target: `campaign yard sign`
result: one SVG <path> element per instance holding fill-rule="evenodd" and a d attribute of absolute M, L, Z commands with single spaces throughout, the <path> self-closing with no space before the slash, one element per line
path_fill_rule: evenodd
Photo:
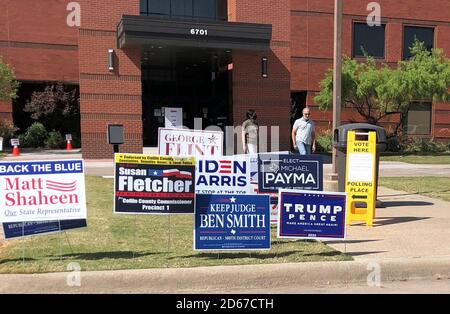
<path fill-rule="evenodd" d="M 159 128 L 158 133 L 158 149 L 159 155 L 174 156 L 194 156 L 198 157 L 207 156 L 223 156 L 223 132 L 212 131 L 177 129 L 173 129 Z"/>
<path fill-rule="evenodd" d="M 197 158 L 196 177 L 196 182 L 195 189 L 197 194 L 252 194 L 252 186 L 250 180 L 250 174 L 251 170 L 250 163 L 250 158 L 247 156 L 222 156 L 220 157 L 213 157 Z"/>
<path fill-rule="evenodd" d="M 315 190 L 323 191 L 323 164 L 321 156 L 312 155 L 308 156 L 304 156 L 295 154 L 272 154 L 260 154 L 258 162 L 259 175 L 258 180 L 258 186 L 259 192 L 265 193 L 276 192 L 280 189 Z"/>
<path fill-rule="evenodd" d="M 197 194 L 196 199 L 195 224 L 194 235 L 194 250 L 265 250 L 270 248 L 269 196 L 261 195 L 215 195 Z"/>
<path fill-rule="evenodd" d="M 114 212 L 124 214 L 171 214 L 194 213 L 195 187 L 195 157 L 178 157 L 136 154 L 115 154 L 115 173 L 114 177 L 115 183 L 114 189 L 115 193 L 114 200 Z"/>
<path fill-rule="evenodd" d="M 52 161 L 34 161 L 0 162 L 0 222 L 12 222 L 87 219 L 83 160 L 54 160 Z"/>
<path fill-rule="evenodd" d="M 23 222 L 3 223 L 3 227 L 4 239 L 8 240 L 10 239 L 31 236 L 48 234 L 67 230 L 86 227 L 87 223 L 86 219 L 78 219 L 76 220 L 47 221 L 31 222 Z"/>
<path fill-rule="evenodd" d="M 323 239 L 345 239 L 346 193 L 339 193 L 307 191 L 280 190 L 279 197 L 278 238 Z"/>

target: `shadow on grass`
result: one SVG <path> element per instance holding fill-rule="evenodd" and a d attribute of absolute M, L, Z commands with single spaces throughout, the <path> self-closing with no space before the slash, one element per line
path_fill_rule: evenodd
<path fill-rule="evenodd" d="M 410 222 L 424 220 L 432 218 L 430 217 L 384 217 L 380 218 L 376 218 L 376 222 L 375 220 L 373 224 L 374 227 L 381 226 L 391 225 L 395 224 L 406 223 Z M 352 223 L 352 226 L 366 226 L 366 224 L 364 223 Z"/>
<path fill-rule="evenodd" d="M 329 252 L 312 253 L 305 254 L 304 256 L 312 256 L 329 257 L 345 255 L 343 252 L 335 251 L 327 251 Z"/>
<path fill-rule="evenodd" d="M 348 244 L 359 243 L 372 242 L 381 241 L 381 239 L 372 239 L 370 240 L 338 240 L 324 241 L 325 244 Z"/>
<path fill-rule="evenodd" d="M 268 259 L 284 257 L 290 256 L 296 254 L 303 252 L 301 251 L 285 251 L 287 252 L 273 253 L 247 252 L 247 253 L 240 252 L 232 253 L 231 252 L 223 253 L 219 252 L 215 253 L 202 253 L 183 256 L 170 257 L 167 259 L 190 258 L 198 258 L 214 260 L 221 259 L 219 260 L 228 259 L 242 259 L 246 258 L 259 259 L 263 260 L 264 259 Z"/>
<path fill-rule="evenodd" d="M 24 262 L 31 261 L 36 261 L 36 259 L 32 258 L 24 258 L 26 259 L 20 258 L 16 258 L 14 259 L 10 259 L 0 260 L 0 265 L 2 264 L 18 262 L 21 262 L 26 261 Z"/>
<path fill-rule="evenodd" d="M 128 251 L 114 251 L 110 252 L 97 252 L 81 253 L 77 253 L 63 254 L 62 257 L 64 259 L 71 259 L 90 260 L 113 259 L 130 259 L 159 254 L 165 254 L 168 252 L 138 252 Z M 50 260 L 59 260 L 60 256 L 55 255 L 51 255 L 52 259 Z"/>

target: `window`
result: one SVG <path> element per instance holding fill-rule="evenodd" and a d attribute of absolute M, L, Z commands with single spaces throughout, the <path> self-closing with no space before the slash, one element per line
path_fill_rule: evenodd
<path fill-rule="evenodd" d="M 148 0 L 148 14 L 168 15 L 170 14 L 170 1 L 154 0 Z"/>
<path fill-rule="evenodd" d="M 420 41 L 425 43 L 426 48 L 431 51 L 434 46 L 434 29 L 432 28 L 423 27 L 409 26 L 405 26 L 404 29 L 403 57 L 404 61 L 412 57 L 410 50 L 416 38 Z"/>
<path fill-rule="evenodd" d="M 206 0 L 194 0 L 193 10 L 194 12 L 194 17 L 205 18 L 215 18 L 216 16 L 216 1 Z"/>
<path fill-rule="evenodd" d="M 431 123 L 432 103 L 412 103 L 409 111 L 407 117 L 406 125 L 407 129 L 407 134 L 416 135 L 426 135 L 431 134 Z"/>
<path fill-rule="evenodd" d="M 193 0 L 172 0 L 171 13 L 172 16 L 192 16 L 192 4 Z"/>
<path fill-rule="evenodd" d="M 140 0 L 140 15 L 159 15 L 194 18 L 205 18 L 219 20 L 227 20 L 227 0 Z"/>
<path fill-rule="evenodd" d="M 385 58 L 385 25 L 378 26 L 374 26 L 370 27 L 367 23 L 354 23 L 353 28 L 353 57 L 364 57 L 366 52 L 370 56 L 377 58 Z"/>

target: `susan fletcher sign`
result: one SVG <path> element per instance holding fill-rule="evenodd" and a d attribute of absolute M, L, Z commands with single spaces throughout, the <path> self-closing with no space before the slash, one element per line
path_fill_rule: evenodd
<path fill-rule="evenodd" d="M 259 250 L 270 249 L 270 229 L 269 196 L 261 195 L 216 195 L 196 194 L 196 201 L 195 222 L 194 237 L 194 250 Z"/>
<path fill-rule="evenodd" d="M 246 156 L 222 156 L 220 157 L 211 157 L 197 158 L 196 179 L 196 193 L 201 194 L 252 194 L 252 187 L 250 177 L 251 168 L 250 163 L 250 158 Z"/>
<path fill-rule="evenodd" d="M 329 239 L 345 239 L 346 193 L 332 192 L 280 190 L 279 195 L 278 237 L 283 238 Z"/>
<path fill-rule="evenodd" d="M 114 213 L 155 214 L 188 213 L 194 213 L 195 185 L 195 159 L 192 157 L 179 157 L 133 154 L 115 154 L 115 186 L 114 209 Z"/>
<path fill-rule="evenodd" d="M 323 190 L 323 165 L 321 156 L 305 156 L 294 154 L 272 154 L 260 154 L 258 162 L 259 175 L 258 180 L 258 186 L 259 192 L 267 193 L 276 192 L 281 189 Z"/>
<path fill-rule="evenodd" d="M 177 129 L 171 129 L 159 128 L 158 145 L 158 149 L 159 155 L 176 156 L 223 156 L 223 132 L 212 131 Z"/>
<path fill-rule="evenodd" d="M 0 162 L 0 222 L 20 222 L 77 219 L 86 219 L 87 213 L 86 204 L 83 160 L 63 160 L 59 161 L 33 161 L 11 162 Z"/>

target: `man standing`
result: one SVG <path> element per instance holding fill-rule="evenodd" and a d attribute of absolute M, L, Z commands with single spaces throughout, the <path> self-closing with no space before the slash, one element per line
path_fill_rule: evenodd
<path fill-rule="evenodd" d="M 303 116 L 295 121 L 292 131 L 292 138 L 294 149 L 298 149 L 300 155 L 308 155 L 316 151 L 315 144 L 315 127 L 314 123 L 310 118 L 310 109 L 306 107 L 302 112 Z"/>

